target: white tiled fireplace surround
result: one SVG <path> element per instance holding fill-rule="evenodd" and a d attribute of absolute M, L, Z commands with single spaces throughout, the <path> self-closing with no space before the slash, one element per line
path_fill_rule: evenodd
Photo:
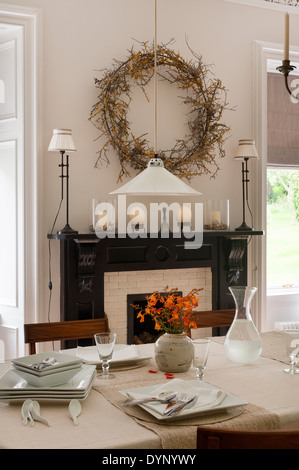
<path fill-rule="evenodd" d="M 155 291 L 162 292 L 167 285 L 171 288 L 176 288 L 186 296 L 193 288 L 202 288 L 199 294 L 199 304 L 197 310 L 211 310 L 212 306 L 212 277 L 211 268 L 186 268 L 184 269 L 150 270 L 142 271 L 109 272 L 104 274 L 104 306 L 105 312 L 108 318 L 110 330 L 117 334 L 117 342 L 123 344 L 127 344 L 127 295 L 132 294 L 147 294 Z M 211 335 L 211 328 L 192 330 L 192 337 Z"/>

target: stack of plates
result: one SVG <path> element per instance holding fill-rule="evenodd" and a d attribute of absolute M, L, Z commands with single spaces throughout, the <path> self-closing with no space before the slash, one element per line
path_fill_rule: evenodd
<path fill-rule="evenodd" d="M 13 365 L 0 379 L 0 401 L 17 402 L 30 398 L 42 401 L 68 401 L 72 399 L 84 400 L 88 396 L 96 375 L 96 366 L 92 365 L 86 365 L 72 357 L 66 356 L 59 353 L 46 353 L 47 357 L 56 357 L 59 363 L 54 366 L 50 366 L 54 368 L 51 374 L 50 371 L 45 375 L 37 376 L 27 371 L 25 364 L 33 363 L 32 359 L 39 359 L 44 358 L 45 354 L 32 355 L 25 358 L 19 358 L 13 361 Z M 39 381 L 39 385 L 34 385 L 31 383 L 33 375 Z M 45 383 L 40 385 L 41 382 L 49 382 L 50 386 Z M 52 385 L 59 380 L 60 384 Z M 28 375 L 30 383 L 26 378 Z"/>
<path fill-rule="evenodd" d="M 26 380 L 30 384 L 39 387 L 43 387 L 47 386 L 50 387 L 59 385 L 67 382 L 79 371 L 82 366 L 82 362 L 78 359 L 75 361 L 73 357 L 55 352 L 47 352 L 23 357 L 12 360 L 13 365 L 18 374 Z M 41 368 L 37 367 L 41 364 Z"/>

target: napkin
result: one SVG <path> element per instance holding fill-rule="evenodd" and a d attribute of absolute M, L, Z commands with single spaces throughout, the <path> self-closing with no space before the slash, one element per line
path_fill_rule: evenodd
<path fill-rule="evenodd" d="M 195 385 L 193 381 L 188 381 L 181 379 L 172 379 L 171 381 L 156 388 L 147 394 L 150 396 L 157 396 L 159 393 L 167 391 L 176 391 L 178 394 L 183 393 L 192 396 L 197 394 L 198 397 L 194 405 L 190 408 L 182 411 L 181 415 L 192 414 L 203 411 L 209 410 L 221 404 L 227 395 L 225 391 L 208 385 L 209 384 L 202 384 L 198 381 Z M 145 403 L 143 406 L 154 412 L 164 416 L 164 411 L 167 405 L 156 402 L 153 403 Z M 148 395 L 141 389 L 136 392 L 129 391 L 130 398 L 137 398 Z"/>
<path fill-rule="evenodd" d="M 118 346 L 120 347 L 115 346 L 112 357 L 111 364 L 115 362 L 120 362 L 133 361 L 139 359 L 139 355 L 137 350 L 134 345 L 129 345 L 127 346 Z M 100 361 L 96 346 L 86 347 L 82 347 L 78 346 L 76 352 L 76 356 L 80 358 L 87 363 L 98 363 L 102 361 Z"/>

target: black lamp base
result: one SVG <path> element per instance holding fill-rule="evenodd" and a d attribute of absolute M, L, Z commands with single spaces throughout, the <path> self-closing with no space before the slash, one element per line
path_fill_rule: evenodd
<path fill-rule="evenodd" d="M 59 234 L 76 234 L 79 232 L 77 231 L 76 231 L 69 226 L 69 224 L 66 224 L 65 227 L 57 232 Z"/>
<path fill-rule="evenodd" d="M 251 231 L 254 229 L 248 226 L 247 225 L 244 221 L 238 228 L 235 228 L 235 231 Z"/>

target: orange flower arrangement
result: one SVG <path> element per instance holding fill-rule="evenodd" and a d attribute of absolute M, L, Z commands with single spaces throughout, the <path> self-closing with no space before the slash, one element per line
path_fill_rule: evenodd
<path fill-rule="evenodd" d="M 162 330 L 167 333 L 176 334 L 181 334 L 188 328 L 197 328 L 196 323 L 190 319 L 194 308 L 198 306 L 199 299 L 195 296 L 201 289 L 194 289 L 185 296 L 179 296 L 177 293 L 177 288 L 168 289 L 168 285 L 164 290 L 165 294 L 156 292 L 146 297 L 147 301 L 147 305 L 145 309 L 139 311 L 137 317 L 143 323 L 145 315 L 149 315 L 155 320 L 155 330 Z M 137 305 L 136 308 L 140 308 Z"/>

